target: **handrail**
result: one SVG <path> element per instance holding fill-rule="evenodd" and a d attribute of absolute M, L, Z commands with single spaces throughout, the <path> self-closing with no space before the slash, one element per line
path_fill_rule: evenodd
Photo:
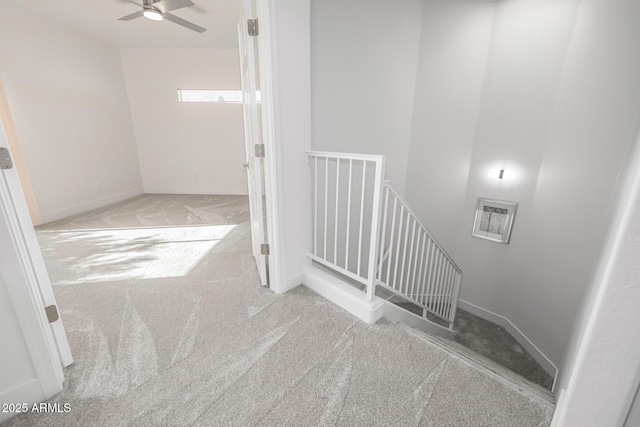
<path fill-rule="evenodd" d="M 383 155 L 364 154 L 358 153 L 332 152 L 313 151 L 309 151 L 305 153 L 309 157 L 327 158 L 331 158 L 345 160 L 357 160 L 364 161 L 381 162 L 385 159 Z"/>

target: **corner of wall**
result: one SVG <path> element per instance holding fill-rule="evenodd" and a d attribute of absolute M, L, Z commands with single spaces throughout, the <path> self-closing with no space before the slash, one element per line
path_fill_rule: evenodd
<path fill-rule="evenodd" d="M 1 77 L 0 80 L 0 128 L 3 128 L 12 154 L 14 166 L 15 166 L 19 177 L 22 190 L 24 194 L 31 219 L 34 226 L 42 224 L 43 222 L 37 201 L 26 164 L 22 152 L 10 109 L 7 100 Z"/>

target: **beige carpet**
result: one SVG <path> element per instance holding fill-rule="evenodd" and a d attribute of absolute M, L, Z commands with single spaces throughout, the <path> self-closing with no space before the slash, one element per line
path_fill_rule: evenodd
<path fill-rule="evenodd" d="M 260 287 L 251 251 L 246 198 L 222 196 L 145 196 L 37 229 L 76 362 L 66 370 L 66 389 L 51 401 L 71 404 L 70 413 L 23 415 L 4 423 L 8 426 L 244 426 L 261 425 L 314 426 L 547 426 L 550 422 L 554 405 L 468 363 L 399 326 L 384 321 L 370 327 L 302 286 L 283 296 Z"/>

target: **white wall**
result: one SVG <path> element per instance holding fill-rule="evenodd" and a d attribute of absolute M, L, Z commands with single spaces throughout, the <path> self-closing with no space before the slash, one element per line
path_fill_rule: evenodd
<path fill-rule="evenodd" d="M 43 222 L 50 221 L 140 194 L 142 189 L 133 131 L 119 53 L 117 49 L 33 14 L 10 2 L 0 2 L 0 69 L 8 102 Z"/>
<path fill-rule="evenodd" d="M 13 119 L 2 82 L 0 77 L 0 120 L 3 124 L 9 148 L 11 152 L 12 161 L 19 177 L 21 187 L 25 197 L 32 223 L 37 224 L 41 224 L 42 220 L 30 177 L 17 136 Z"/>
<path fill-rule="evenodd" d="M 312 146 L 314 150 L 382 154 L 386 156 L 386 175 L 400 191 L 404 191 L 412 113 L 414 88 L 420 38 L 422 5 L 422 0 L 385 0 L 363 1 L 311 0 L 311 70 Z"/>
<path fill-rule="evenodd" d="M 635 330 L 640 322 L 640 265 L 638 261 L 640 257 L 640 134 L 635 147 L 635 153 L 630 153 L 629 172 L 624 180 L 613 204 L 615 209 L 610 230 L 597 269 L 583 303 L 576 323 L 559 382 L 560 398 L 552 425 L 558 427 L 587 425 L 632 427 L 638 425 L 638 399 L 636 394 L 640 383 L 640 334 Z M 607 20 L 618 14 L 617 22 L 619 31 L 612 31 L 619 36 L 637 30 L 633 24 L 639 17 L 640 7 L 634 6 L 634 11 L 617 2 Z M 581 17 L 590 20 L 606 4 L 594 1 L 588 1 L 590 7 L 583 7 Z M 612 40 L 617 36 L 610 34 L 602 38 Z M 626 40 L 620 40 L 619 47 L 626 44 Z"/>
<path fill-rule="evenodd" d="M 204 194 L 247 194 L 246 175 L 242 167 L 245 158 L 242 104 L 178 103 L 177 89 L 214 89 L 241 90 L 238 50 L 234 49 L 122 49 L 122 60 L 136 139 L 145 193 Z"/>
<path fill-rule="evenodd" d="M 475 135 L 496 3 L 492 2 L 469 2 L 442 0 L 424 1 L 423 25 L 416 85 L 410 148 L 406 174 L 406 195 L 412 206 L 429 230 L 457 261 L 457 250 L 456 241 L 459 228 L 469 229 L 468 224 L 463 224 L 460 214 L 463 210 Z"/>
<path fill-rule="evenodd" d="M 579 233 L 549 233 L 544 231 L 563 223 L 561 219 L 574 216 L 583 209 L 594 210 L 571 193 L 559 192 L 568 202 L 561 205 L 541 205 L 538 171 L 551 159 L 543 159 L 549 145 L 548 134 L 554 111 L 554 105 L 572 32 L 577 0 L 552 1 L 524 0 L 499 4 L 495 14 L 473 149 L 470 160 L 469 177 L 457 240 L 458 259 L 466 278 L 461 298 L 508 318 L 558 366 L 560 362 L 578 301 L 587 273 L 587 267 L 596 257 L 592 246 L 584 245 Z M 519 203 L 510 245 L 502 245 L 472 237 L 470 232 L 478 196 L 515 201 Z M 567 174 L 580 176 L 583 185 L 590 186 L 593 176 L 582 172 L 576 164 L 593 160 L 587 157 L 564 165 Z M 491 168 L 516 170 L 516 181 L 502 181 L 487 177 Z M 604 173 L 615 176 L 617 167 L 607 168 Z M 571 220 L 588 227 L 583 216 Z M 543 216 L 538 212 L 543 209 L 556 215 Z M 569 264 L 572 259 L 584 268 Z M 571 278 L 559 275 L 571 271 Z M 550 192 L 559 190 L 557 185 Z"/>
<path fill-rule="evenodd" d="M 566 174 L 562 176 L 548 174 L 548 187 L 566 180 L 565 191 L 579 189 L 580 197 L 586 201 L 598 194 L 610 210 L 618 205 L 614 216 L 605 215 L 603 229 L 610 229 L 608 239 L 594 275 L 590 276 L 566 351 L 559 380 L 559 389 L 565 389 L 580 357 L 586 356 L 585 349 L 581 347 L 597 324 L 603 322 L 599 316 L 612 317 L 599 326 L 626 329 L 614 320 L 614 316 L 634 316 L 621 307 L 597 308 L 606 291 L 624 298 L 624 305 L 634 302 L 635 293 L 619 279 L 625 276 L 637 280 L 638 274 L 633 274 L 634 262 L 623 257 L 623 252 L 630 254 L 636 251 L 640 237 L 631 224 L 626 225 L 622 222 L 625 209 L 630 210 L 631 221 L 637 221 L 638 174 L 640 170 L 640 137 L 635 144 L 635 156 L 629 150 L 624 152 L 617 142 L 635 140 L 640 118 L 640 30 L 637 24 L 640 20 L 640 3 L 626 1 L 582 0 L 576 22 L 571 51 L 567 63 L 557 116 L 565 119 L 564 125 L 559 121 L 554 125 L 557 141 L 567 141 L 559 146 L 558 162 L 566 161 L 574 152 L 588 151 L 594 159 L 589 163 L 574 166 L 594 175 L 590 188 L 579 186 L 573 176 Z M 617 163 L 620 155 L 628 162 L 626 179 L 623 173 L 618 176 L 602 176 L 601 171 L 613 162 Z M 613 249 L 614 242 L 628 232 L 630 238 L 616 256 Z M 602 348 L 614 348 L 625 358 L 624 348 L 612 344 L 621 337 L 613 333 L 611 343 Z M 606 191 L 612 181 L 618 184 L 615 191 Z M 618 278 L 605 277 L 619 268 Z M 610 368 L 592 374 L 599 375 L 616 367 L 612 363 Z M 588 236 L 596 228 L 589 226 L 584 234 Z M 593 217 L 594 224 L 602 223 L 603 219 Z M 595 352 L 591 357 L 595 358 L 605 353 Z M 569 139 L 571 130 L 578 137 Z M 568 102 L 572 99 L 577 101 L 572 104 Z"/>
<path fill-rule="evenodd" d="M 461 298 L 509 319 L 556 365 L 560 364 L 575 314 L 608 225 L 611 197 L 627 152 L 632 144 L 640 108 L 635 60 L 639 38 L 603 9 L 603 18 L 582 18 L 576 23 L 578 0 L 550 1 L 528 0 L 494 3 L 430 0 L 425 3 L 425 22 L 407 177 L 407 198 L 466 273 Z M 470 237 L 477 197 L 511 200 L 519 203 L 510 245 L 502 245 Z M 516 170 L 516 181 L 490 180 L 487 175 L 490 168 Z M 617 9 L 622 14 L 633 12 L 630 1 Z M 606 30 L 618 35 L 603 36 Z"/>
<path fill-rule="evenodd" d="M 311 149 L 310 52 L 310 0 L 272 0 L 267 2 L 259 1 L 261 5 L 269 5 L 268 13 L 275 30 L 269 33 L 271 49 L 267 65 L 273 72 L 273 129 L 271 129 L 276 157 L 267 158 L 266 162 L 273 162 L 278 177 L 272 188 L 267 188 L 267 206 L 278 213 L 278 217 L 272 219 L 277 225 L 268 231 L 278 235 L 278 278 L 271 288 L 278 293 L 286 292 L 302 283 L 302 270 L 309 262 L 306 255 L 310 245 L 311 226 L 310 215 L 304 214 L 310 212 L 309 183 L 310 173 L 308 169 L 306 152 Z"/>

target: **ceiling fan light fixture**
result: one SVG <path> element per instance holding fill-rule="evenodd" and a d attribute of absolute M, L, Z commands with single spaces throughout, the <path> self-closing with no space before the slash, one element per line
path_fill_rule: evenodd
<path fill-rule="evenodd" d="M 162 21 L 163 19 L 162 13 L 161 13 L 157 10 L 150 8 L 145 8 L 143 14 L 145 18 L 155 21 Z"/>

